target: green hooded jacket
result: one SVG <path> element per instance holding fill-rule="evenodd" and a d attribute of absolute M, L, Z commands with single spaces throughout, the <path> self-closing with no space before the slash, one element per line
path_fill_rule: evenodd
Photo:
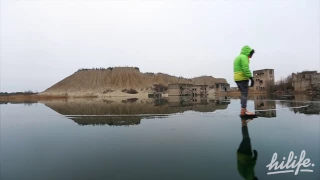
<path fill-rule="evenodd" d="M 239 174 L 241 175 L 243 179 L 248 180 L 254 180 L 255 177 L 254 168 L 256 164 L 256 159 L 244 154 L 237 152 L 237 165 Z"/>
<path fill-rule="evenodd" d="M 241 51 L 240 55 L 237 56 L 234 61 L 234 81 L 236 81 L 249 80 L 252 76 L 252 74 L 249 67 L 249 60 L 248 56 L 252 50 L 253 49 L 246 45 L 241 50 Z"/>

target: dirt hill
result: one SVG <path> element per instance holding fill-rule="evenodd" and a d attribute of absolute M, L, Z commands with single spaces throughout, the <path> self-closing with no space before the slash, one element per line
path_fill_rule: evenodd
<path fill-rule="evenodd" d="M 212 85 L 216 82 L 226 82 L 226 79 L 217 79 L 211 76 L 207 76 L 197 77 L 192 79 L 188 79 L 180 77 L 177 77 L 162 73 L 144 73 L 140 72 L 139 68 L 125 67 L 113 67 L 115 68 L 101 69 L 82 69 L 69 76 L 50 87 L 40 94 L 53 95 L 63 95 L 72 96 L 95 95 L 97 96 L 102 95 L 119 96 L 123 96 L 123 94 L 127 94 L 124 90 L 134 89 L 138 93 L 131 93 L 134 94 L 144 94 L 151 91 L 154 84 L 160 84 L 166 86 L 171 83 L 184 83 L 203 84 Z"/>
<path fill-rule="evenodd" d="M 214 83 L 227 83 L 227 81 L 223 78 L 215 78 L 211 76 L 199 76 L 201 77 L 196 77 L 192 79 L 193 84 L 200 85 L 201 85 L 205 84 L 211 86 L 216 84 Z"/>

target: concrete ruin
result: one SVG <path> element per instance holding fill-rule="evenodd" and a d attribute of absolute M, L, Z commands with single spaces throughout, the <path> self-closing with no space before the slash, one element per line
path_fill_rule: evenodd
<path fill-rule="evenodd" d="M 210 99 L 214 99 L 216 95 L 224 92 L 229 92 L 230 90 L 230 84 L 226 83 L 214 83 L 216 84 L 210 86 L 208 85 L 198 85 L 192 84 L 178 83 L 168 84 L 168 96 L 188 96 L 197 97 L 195 96 L 207 97 Z"/>
<path fill-rule="evenodd" d="M 230 90 L 230 84 L 226 83 L 215 83 L 215 88 L 216 92 L 229 92 Z"/>
<path fill-rule="evenodd" d="M 269 88 L 275 85 L 274 72 L 274 70 L 272 69 L 260 69 L 262 70 L 257 70 L 253 71 L 253 78 L 255 82 L 255 84 L 253 88 L 256 91 L 265 91 Z"/>
<path fill-rule="evenodd" d="M 203 96 L 207 96 L 209 90 L 208 85 L 201 85 L 187 84 L 175 83 L 173 84 L 169 84 L 168 87 L 168 95 L 171 96 L 199 96 L 197 95 Z"/>
<path fill-rule="evenodd" d="M 306 92 L 310 94 L 320 94 L 320 73 L 319 73 L 316 71 L 302 71 L 304 72 L 296 73 L 292 73 L 292 85 L 294 89 L 295 92 Z"/>

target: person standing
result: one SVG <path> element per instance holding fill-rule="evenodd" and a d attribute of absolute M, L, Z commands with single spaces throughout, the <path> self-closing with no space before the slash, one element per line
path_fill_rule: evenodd
<path fill-rule="evenodd" d="M 234 80 L 236 83 L 241 93 L 241 109 L 240 116 L 250 115 L 254 115 L 255 114 L 247 110 L 247 102 L 249 87 L 249 79 L 251 82 L 250 87 L 253 87 L 254 83 L 253 77 L 249 66 L 250 60 L 255 52 L 250 46 L 246 45 L 244 46 L 243 46 L 239 55 L 235 58 L 234 63 Z"/>

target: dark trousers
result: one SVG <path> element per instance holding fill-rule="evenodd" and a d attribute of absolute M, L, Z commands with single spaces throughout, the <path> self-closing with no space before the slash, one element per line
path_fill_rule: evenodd
<path fill-rule="evenodd" d="M 238 149 L 238 152 L 251 156 L 252 156 L 252 152 L 251 141 L 249 136 L 248 127 L 246 126 L 242 126 L 242 136 L 243 138 L 241 143 Z"/>
<path fill-rule="evenodd" d="M 236 81 L 238 87 L 241 93 L 241 108 L 246 108 L 247 106 L 248 91 L 249 89 L 249 80 L 246 80 L 242 81 Z"/>

